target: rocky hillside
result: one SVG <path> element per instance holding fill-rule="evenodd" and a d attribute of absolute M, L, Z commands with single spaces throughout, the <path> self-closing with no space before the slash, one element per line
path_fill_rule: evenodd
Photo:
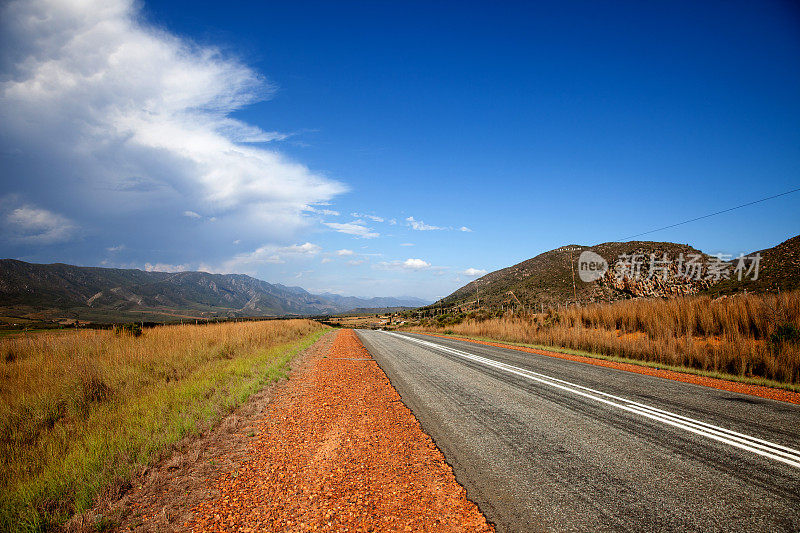
<path fill-rule="evenodd" d="M 301 288 L 272 284 L 244 275 L 225 275 L 196 272 L 173 273 L 74 266 L 63 264 L 33 264 L 15 260 L 0 260 L 0 311 L 5 316 L 18 316 L 42 319 L 66 317 L 93 321 L 142 320 L 173 320 L 185 317 L 299 315 L 334 314 L 358 307 L 417 306 L 427 303 L 417 299 L 343 297 L 335 295 L 314 295 Z"/>
<path fill-rule="evenodd" d="M 800 288 L 800 235 L 772 248 L 760 251 L 762 257 L 758 281 L 751 281 L 752 272 L 739 281 L 734 271 L 737 261 L 726 262 L 710 256 L 686 244 L 647 241 L 611 242 L 593 246 L 571 245 L 552 250 L 520 263 L 488 274 L 466 285 L 434 305 L 459 308 L 465 310 L 477 307 L 516 307 L 523 306 L 534 308 L 575 303 L 600 302 L 639 297 L 665 297 L 703 293 L 730 293 L 747 289 L 757 291 Z M 591 251 L 604 259 L 609 268 L 602 276 L 589 282 L 581 280 L 581 253 Z M 725 280 L 723 274 L 717 274 L 717 270 L 727 270 L 732 279 Z"/>

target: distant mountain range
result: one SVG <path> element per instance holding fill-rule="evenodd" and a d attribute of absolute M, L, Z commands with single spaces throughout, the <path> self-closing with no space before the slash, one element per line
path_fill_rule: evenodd
<path fill-rule="evenodd" d="M 515 265 L 492 272 L 464 286 L 434 304 L 436 306 L 466 310 L 478 307 L 512 307 L 525 306 L 534 308 L 568 304 L 610 301 L 636 297 L 665 297 L 697 294 L 724 295 L 746 290 L 753 292 L 770 292 L 800 289 L 800 236 L 796 236 L 774 247 L 758 251 L 761 256 L 758 279 L 752 281 L 752 273 L 739 281 L 734 272 L 737 262 L 735 258 L 727 263 L 731 279 L 716 279 L 708 272 L 708 264 L 715 259 L 686 244 L 647 241 L 611 242 L 592 246 L 570 245 L 546 252 Z M 582 281 L 577 270 L 580 253 L 590 250 L 605 259 L 611 269 L 620 256 L 638 256 L 641 261 L 641 276 L 619 279 L 609 270 L 599 279 L 589 282 Z M 685 259 L 695 255 L 704 266 L 700 273 L 701 279 L 691 279 L 679 274 L 677 260 L 682 254 Z M 671 261 L 664 280 L 661 275 L 647 278 L 651 253 L 660 259 L 666 254 Z M 752 266 L 749 260 L 744 266 Z"/>
<path fill-rule="evenodd" d="M 173 273 L 77 266 L 62 264 L 34 264 L 6 258 L 0 261 L 0 318 L 17 317 L 35 320 L 77 320 L 97 322 L 146 321 L 175 321 L 183 319 L 248 316 L 330 315 L 356 310 L 370 314 L 391 308 L 419 308 L 431 303 L 414 297 L 357 298 L 328 293 L 313 294 L 301 288 L 268 283 L 246 275 L 187 272 Z M 715 259 L 688 245 L 653 241 L 611 242 L 592 246 L 570 245 L 546 252 L 515 265 L 486 274 L 437 302 L 435 306 L 465 310 L 480 307 L 531 307 L 610 301 L 639 297 L 665 297 L 696 294 L 723 295 L 745 290 L 753 292 L 800 290 L 800 236 L 796 236 L 774 247 L 760 250 L 759 279 L 753 280 L 752 275 L 716 280 L 709 276 L 708 264 Z M 592 251 L 605 260 L 611 268 L 620 256 L 637 256 L 641 259 L 642 275 L 637 278 L 615 277 L 610 270 L 594 281 L 583 282 L 577 270 L 580 253 Z M 675 260 L 681 255 L 685 258 L 696 257 L 704 265 L 699 279 L 688 279 L 680 274 Z M 665 278 L 647 276 L 651 254 L 660 259 L 666 254 L 671 261 Z M 728 265 L 732 274 L 736 263 L 734 258 Z"/>
<path fill-rule="evenodd" d="M 158 321 L 218 317 L 308 315 L 338 314 L 356 308 L 418 307 L 431 302 L 412 297 L 358 298 L 327 293 L 313 294 L 301 288 L 268 283 L 246 275 L 197 272 L 173 273 L 91 267 L 81 267 L 64 264 L 35 264 L 9 259 L 0 260 L 0 315 L 44 320 L 75 319 L 98 322 L 108 322 L 132 320 Z"/>

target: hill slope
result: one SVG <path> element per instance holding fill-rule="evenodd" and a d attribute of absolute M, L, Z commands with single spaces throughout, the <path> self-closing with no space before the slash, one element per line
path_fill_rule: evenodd
<path fill-rule="evenodd" d="M 479 298 L 481 307 L 520 306 L 533 307 L 607 301 L 643 296 L 662 297 L 703 293 L 729 293 L 744 290 L 757 291 L 772 290 L 779 285 L 782 291 L 800 287 L 800 235 L 772 248 L 760 251 L 762 258 L 758 281 L 745 277 L 742 281 L 706 279 L 710 274 L 706 265 L 713 258 L 688 245 L 650 241 L 612 242 L 591 246 L 570 245 L 546 252 L 515 265 L 492 272 L 468 284 L 439 301 L 436 305 L 466 309 L 476 307 Z M 592 251 L 606 260 L 610 268 L 603 277 L 595 281 L 585 282 L 580 279 L 577 264 L 582 251 Z M 618 278 L 612 274 L 615 264 L 623 254 L 640 256 L 642 276 L 637 279 Z M 682 253 L 685 260 L 698 254 L 703 265 L 699 280 L 679 275 L 677 259 Z M 659 275 L 647 279 L 651 254 L 658 259 L 666 254 L 671 261 L 664 280 Z M 729 265 L 732 274 L 735 259 Z"/>
<path fill-rule="evenodd" d="M 299 287 L 288 287 L 259 280 L 246 275 L 197 272 L 172 273 L 76 266 L 61 264 L 35 264 L 7 259 L 0 261 L 0 312 L 7 315 L 43 318 L 67 317 L 95 321 L 138 320 L 173 320 L 184 317 L 298 315 L 330 314 L 344 312 L 356 307 L 415 306 L 426 303 L 417 299 L 389 298 L 360 298 L 312 294 Z"/>
<path fill-rule="evenodd" d="M 768 292 L 800 290 L 800 234 L 776 246 L 748 254 L 748 256 L 753 256 L 757 253 L 761 255 L 758 277 L 755 281 L 745 276 L 740 282 L 737 277 L 720 282 L 709 289 L 712 294 L 726 294 L 746 290 L 750 292 Z M 752 266 L 747 261 L 747 267 Z M 736 264 L 735 258 L 732 263 Z"/>

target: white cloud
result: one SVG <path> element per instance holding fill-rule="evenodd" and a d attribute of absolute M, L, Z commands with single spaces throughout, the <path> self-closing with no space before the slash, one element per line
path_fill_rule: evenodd
<path fill-rule="evenodd" d="M 355 266 L 360 265 L 366 262 L 366 260 L 362 259 L 355 259 L 347 262 L 348 265 Z"/>
<path fill-rule="evenodd" d="M 334 260 L 328 257 L 323 257 L 321 261 L 321 264 L 325 264 L 333 261 Z"/>
<path fill-rule="evenodd" d="M 246 265 L 261 264 L 282 264 L 286 262 L 284 258 L 274 251 L 273 247 L 261 247 L 249 253 L 238 254 L 232 259 L 226 262 L 223 270 L 227 273 L 237 273 L 236 269 Z"/>
<path fill-rule="evenodd" d="M 354 255 L 354 251 L 347 249 L 341 249 L 336 251 L 337 256 L 350 256 Z"/>
<path fill-rule="evenodd" d="M 384 222 L 384 218 L 379 216 L 368 214 L 364 214 L 356 212 L 354 212 L 350 215 L 355 218 L 365 218 L 371 220 L 375 222 Z"/>
<path fill-rule="evenodd" d="M 190 271 L 195 270 L 188 265 L 184 264 L 151 263 L 147 262 L 144 267 L 144 270 L 150 272 L 169 272 L 173 273 Z"/>
<path fill-rule="evenodd" d="M 462 272 L 462 273 L 467 276 L 474 277 L 478 276 L 482 276 L 488 273 L 488 271 L 484 269 L 469 268 Z"/>
<path fill-rule="evenodd" d="M 339 216 L 340 212 L 335 210 L 325 209 L 316 208 L 312 206 L 305 206 L 304 210 L 317 214 L 327 216 Z"/>
<path fill-rule="evenodd" d="M 410 258 L 403 262 L 403 267 L 407 269 L 417 270 L 430 268 L 431 264 L 421 259 L 414 258 Z"/>
<path fill-rule="evenodd" d="M 189 218 L 198 219 L 202 218 L 203 217 L 199 214 L 193 211 L 188 210 L 183 212 L 184 216 Z"/>
<path fill-rule="evenodd" d="M 308 258 L 315 256 L 321 252 L 322 248 L 318 245 L 308 242 L 301 244 L 297 244 L 283 247 L 268 245 L 262 246 L 251 252 L 247 253 L 238 254 L 233 258 L 225 262 L 222 267 L 214 270 L 219 272 L 230 273 L 240 272 L 245 268 L 255 266 L 261 264 L 281 264 L 290 259 Z"/>
<path fill-rule="evenodd" d="M 106 248 L 107 251 L 113 253 L 121 251 L 125 249 L 125 245 L 123 244 L 118 244 L 120 245 L 116 245 L 109 247 Z"/>
<path fill-rule="evenodd" d="M 90 221 L 146 211 L 155 225 L 165 224 L 169 213 L 198 213 L 213 211 L 218 222 L 226 222 L 218 232 L 240 230 L 254 238 L 287 239 L 311 223 L 304 212 L 306 206 L 324 203 L 346 190 L 345 186 L 288 159 L 273 148 L 257 144 L 283 139 L 287 135 L 266 130 L 230 117 L 233 112 L 269 97 L 273 89 L 260 74 L 215 48 L 197 45 L 146 23 L 135 0 L 90 0 L 66 2 L 62 0 L 12 0 L 0 6 L 0 117 L 0 130 L 6 149 L 27 157 L 17 158 L 26 177 L 25 182 L 7 174 L 0 177 L 0 184 L 7 190 L 12 183 L 20 192 L 46 195 L 48 190 L 66 190 L 76 211 Z M 58 242 L 70 235 L 61 219 L 57 225 L 62 229 L 40 232 L 38 242 Z M 96 231 L 109 231 L 124 224 L 110 224 Z M 219 243 L 231 239 L 216 233 Z M 150 216 L 157 209 L 163 220 Z"/>
<path fill-rule="evenodd" d="M 443 230 L 447 228 L 426 224 L 422 221 L 418 221 L 411 217 L 406 218 L 407 225 L 411 227 L 413 230 L 420 231 Z"/>
<path fill-rule="evenodd" d="M 362 238 L 369 239 L 379 237 L 379 233 L 373 231 L 369 228 L 360 220 L 355 220 L 348 223 L 336 223 L 326 222 L 325 225 L 338 232 L 351 235 Z"/>
<path fill-rule="evenodd" d="M 397 224 L 397 220 L 393 218 L 388 221 L 388 223 L 391 225 L 395 225 Z"/>
<path fill-rule="evenodd" d="M 430 263 L 418 258 L 410 258 L 403 261 L 382 262 L 374 266 L 380 270 L 402 270 L 419 271 L 434 268 L 438 269 L 440 267 L 432 267 Z"/>
<path fill-rule="evenodd" d="M 4 223 L 0 231 L 6 238 L 19 243 L 41 245 L 52 244 L 72 240 L 78 229 L 73 221 L 55 212 L 27 203 L 22 202 L 13 194 L 0 199 L 0 216 Z"/>
<path fill-rule="evenodd" d="M 432 231 L 439 230 L 450 231 L 455 229 L 451 226 L 443 227 L 427 224 L 420 220 L 416 220 L 413 216 L 410 216 L 405 219 L 406 225 L 417 231 Z M 465 226 L 461 226 L 456 230 L 463 232 L 472 232 L 472 230 Z"/>
<path fill-rule="evenodd" d="M 407 247 L 415 246 L 414 245 L 414 243 L 401 243 L 400 246 Z"/>
<path fill-rule="evenodd" d="M 322 249 L 320 246 L 309 242 L 307 242 L 301 245 L 293 245 L 277 249 L 283 254 L 294 255 L 315 255 L 319 253 Z"/>
<path fill-rule="evenodd" d="M 426 268 L 430 268 L 431 264 L 421 259 L 406 259 L 403 263 L 403 268 L 406 268 L 410 270 L 421 270 Z"/>

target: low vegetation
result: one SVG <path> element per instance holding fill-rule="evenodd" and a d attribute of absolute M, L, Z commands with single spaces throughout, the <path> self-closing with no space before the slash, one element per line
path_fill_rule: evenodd
<path fill-rule="evenodd" d="M 174 443 L 213 425 L 225 414 L 283 372 L 293 354 L 314 342 L 324 331 L 320 324 L 307 320 L 272 321 L 159 327 L 143 330 L 136 328 L 79 331 L 62 334 L 41 333 L 0 338 L 0 531 L 43 531 L 90 507 L 101 496 L 124 490 L 130 484 L 133 474 L 167 452 Z"/>
<path fill-rule="evenodd" d="M 477 337 L 585 351 L 605 356 L 614 356 L 744 379 L 768 381 L 798 389 L 800 384 L 800 291 L 778 294 L 743 294 L 715 299 L 705 296 L 664 299 L 641 299 L 549 310 L 543 313 L 508 313 L 498 316 L 482 311 L 465 314 L 443 314 L 425 320 L 410 329 Z"/>

